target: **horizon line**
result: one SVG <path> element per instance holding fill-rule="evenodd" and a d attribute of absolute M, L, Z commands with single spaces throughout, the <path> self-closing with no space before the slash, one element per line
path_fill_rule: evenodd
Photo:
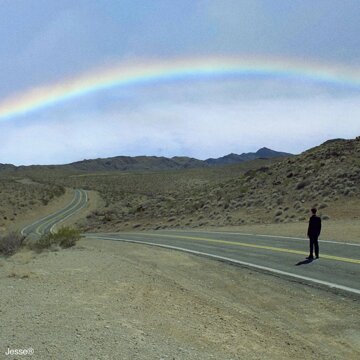
<path fill-rule="evenodd" d="M 255 151 L 243 152 L 240 154 L 232 152 L 218 157 L 210 157 L 203 159 L 197 158 L 192 156 L 182 155 L 167 156 L 161 155 L 120 155 L 99 157 L 87 158 L 82 159 L 69 162 L 61 163 L 37 164 L 31 163 L 33 164 L 23 165 L 25 164 L 16 165 L 12 163 L 4 163 L 0 162 L 0 165 L 5 165 L 19 167 L 42 166 L 62 166 L 69 165 L 80 162 L 97 160 L 102 159 L 110 159 L 122 157 L 125 158 L 139 158 L 143 157 L 150 158 L 163 158 L 167 159 L 182 158 L 187 158 L 204 162 L 208 160 L 215 159 L 215 160 L 231 155 L 236 155 L 238 156 L 250 154 L 256 154 L 260 150 L 265 149 L 273 151 L 279 153 L 284 153 L 290 156 L 295 156 L 300 155 L 283 151 L 274 150 L 265 146 L 264 146 Z"/>

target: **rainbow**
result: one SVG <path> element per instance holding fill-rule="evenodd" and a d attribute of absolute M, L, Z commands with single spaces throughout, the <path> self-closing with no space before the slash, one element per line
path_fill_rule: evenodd
<path fill-rule="evenodd" d="M 34 88 L 11 96 L 0 102 L 0 120 L 4 120 L 41 109 L 64 101 L 106 89 L 166 81 L 211 79 L 222 76 L 268 76 L 289 79 L 296 79 L 332 85 L 339 85 L 360 90 L 360 69 L 351 68 L 310 62 L 304 63 L 294 60 L 274 59 L 213 57 L 213 58 L 179 59 L 164 61 L 149 61 L 141 63 L 116 65 L 106 69 L 97 69 L 70 79 L 57 83 Z"/>

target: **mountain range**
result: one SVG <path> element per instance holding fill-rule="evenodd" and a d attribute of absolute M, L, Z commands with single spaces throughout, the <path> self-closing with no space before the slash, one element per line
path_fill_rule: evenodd
<path fill-rule="evenodd" d="M 294 155 L 288 153 L 275 151 L 264 147 L 255 152 L 243 153 L 240 155 L 232 153 L 222 157 L 203 160 L 187 157 L 176 156 L 171 158 L 152 156 L 138 156 L 134 157 L 126 156 L 119 156 L 107 158 L 87 159 L 63 165 L 43 165 L 17 166 L 10 164 L 0 164 L 0 172 L 7 172 L 19 170 L 44 168 L 49 169 L 61 169 L 79 171 L 120 171 L 143 170 L 156 170 L 179 169 L 194 168 L 237 164 L 245 161 L 249 161 L 261 158 L 266 159 L 281 157 L 289 157 Z"/>

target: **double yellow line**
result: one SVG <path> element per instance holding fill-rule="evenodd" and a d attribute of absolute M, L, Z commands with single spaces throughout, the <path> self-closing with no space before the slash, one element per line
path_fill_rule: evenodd
<path fill-rule="evenodd" d="M 296 254 L 301 255 L 306 255 L 309 253 L 302 251 L 294 250 L 285 248 L 281 248 L 263 245 L 259 245 L 241 242 L 231 241 L 201 237 L 197 237 L 181 235 L 176 235 L 153 233 L 147 233 L 128 233 L 133 234 L 144 236 L 151 236 L 172 238 L 199 241 L 221 244 L 228 245 L 238 246 L 250 248 L 254 248 L 272 251 L 279 252 Z M 335 256 L 331 255 L 321 254 L 321 258 L 324 259 L 334 260 L 349 263 L 360 264 L 360 260 L 350 258 Z"/>

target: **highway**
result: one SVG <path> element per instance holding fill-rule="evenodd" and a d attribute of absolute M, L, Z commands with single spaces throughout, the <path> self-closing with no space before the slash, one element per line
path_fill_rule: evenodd
<path fill-rule="evenodd" d="M 21 230 L 21 235 L 27 236 L 31 234 L 35 234 L 36 236 L 40 236 L 46 233 L 54 231 L 56 225 L 60 224 L 67 219 L 72 216 L 86 206 L 88 199 L 87 192 L 83 190 L 75 189 L 72 201 L 67 206 L 59 210 L 28 225 Z"/>
<path fill-rule="evenodd" d="M 157 231 L 125 232 L 119 233 L 89 233 L 83 234 L 86 238 L 102 240 L 119 241 L 155 246 L 186 252 L 210 258 L 282 277 L 289 280 L 320 287 L 331 288 L 336 291 L 351 293 L 360 296 L 360 244 L 344 243 L 332 241 L 320 240 L 320 259 L 310 261 L 305 259 L 308 254 L 308 240 L 306 239 L 278 236 L 247 234 L 237 232 L 189 230 L 161 230 Z M 34 234 L 38 236 L 48 232 L 53 232 L 56 226 L 64 221 L 86 206 L 88 199 L 86 191 L 82 190 L 74 190 L 74 197 L 69 205 L 58 211 L 28 225 L 20 232 L 24 235 Z"/>
<path fill-rule="evenodd" d="M 102 240 L 122 241 L 146 245 L 158 246 L 204 256 L 211 258 L 283 277 L 290 280 L 349 293 L 360 295 L 360 244 L 347 244 L 330 241 L 320 240 L 320 259 L 310 261 L 305 259 L 308 254 L 308 239 L 247 234 L 230 232 L 170 230 L 155 231 L 102 234 L 86 234 L 86 237 Z"/>

